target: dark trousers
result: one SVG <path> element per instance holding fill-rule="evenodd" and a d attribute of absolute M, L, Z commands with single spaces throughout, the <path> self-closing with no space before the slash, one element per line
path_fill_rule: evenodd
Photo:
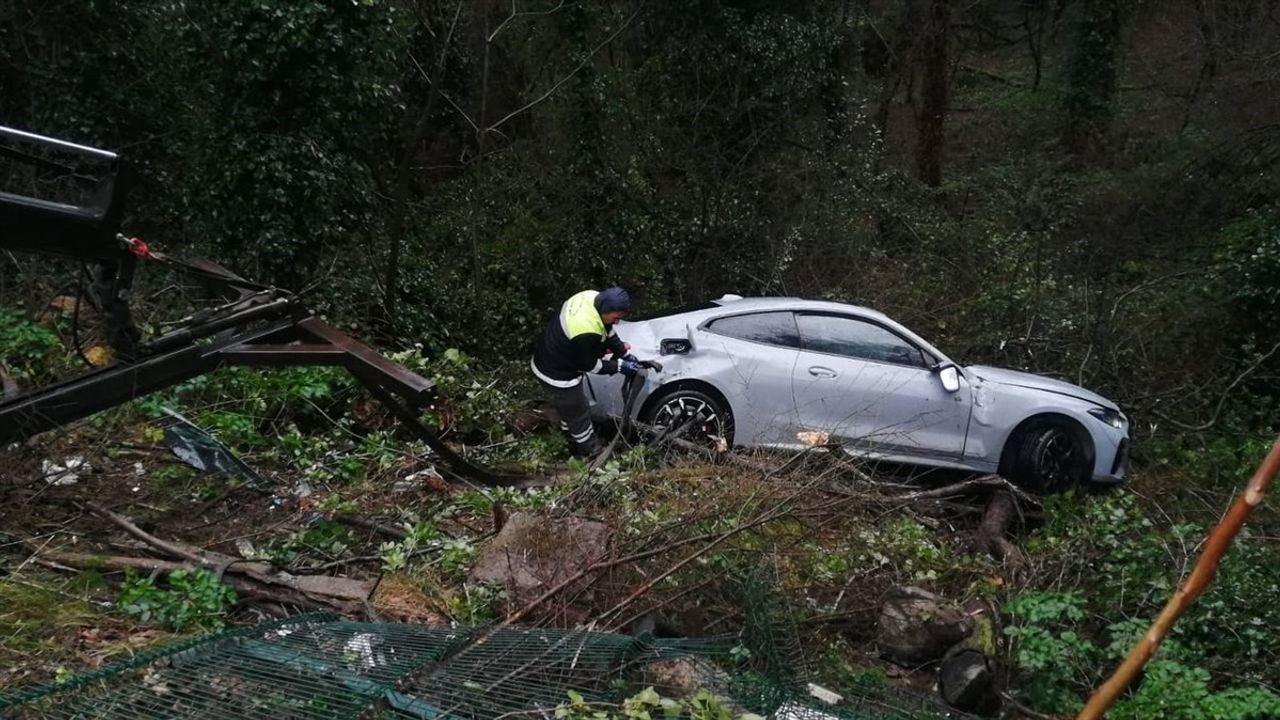
<path fill-rule="evenodd" d="M 550 395 L 552 404 L 560 418 L 560 427 L 569 440 L 571 452 L 577 457 L 587 457 L 593 455 L 598 447 L 589 411 L 589 405 L 582 382 L 575 386 L 566 388 L 553 386 L 543 383 Z"/>

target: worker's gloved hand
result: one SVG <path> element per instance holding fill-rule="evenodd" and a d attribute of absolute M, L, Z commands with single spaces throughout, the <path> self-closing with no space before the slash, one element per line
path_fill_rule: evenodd
<path fill-rule="evenodd" d="M 635 363 L 639 363 L 639 359 L 635 355 L 628 353 L 621 358 L 622 361 L 629 361 Z"/>
<path fill-rule="evenodd" d="M 638 361 L 633 356 L 626 356 L 619 363 L 619 371 L 628 377 L 635 376 L 640 369 Z"/>

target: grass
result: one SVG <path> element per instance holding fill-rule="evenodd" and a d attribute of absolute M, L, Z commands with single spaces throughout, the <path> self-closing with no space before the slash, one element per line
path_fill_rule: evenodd
<path fill-rule="evenodd" d="M 174 635 L 146 626 L 139 626 L 117 614 L 113 609 L 96 605 L 91 596 L 91 588 L 100 582 L 100 578 L 86 574 L 73 579 L 44 580 L 34 576 L 20 578 L 10 577 L 0 578 L 0 690 L 50 681 L 67 674 L 89 670 L 111 661 L 124 659 L 134 652 L 159 642 L 172 639 Z"/>

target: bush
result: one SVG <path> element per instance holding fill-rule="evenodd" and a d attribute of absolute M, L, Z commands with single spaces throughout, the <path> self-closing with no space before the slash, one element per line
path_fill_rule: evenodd
<path fill-rule="evenodd" d="M 53 380 L 68 364 L 64 347 L 58 337 L 53 331 L 34 321 L 22 311 L 10 308 L 0 307 L 0 364 L 18 380 L 40 384 Z"/>
<path fill-rule="evenodd" d="M 1041 576 L 1058 586 L 1081 586 L 1092 579 L 1089 594 L 1030 589 L 1013 596 L 1003 608 L 1014 620 L 1005 631 L 1013 642 L 1012 660 L 1023 676 L 1023 693 L 1031 706 L 1046 712 L 1073 712 L 1105 670 L 1121 660 L 1149 626 L 1149 620 L 1164 604 L 1191 563 L 1207 528 L 1199 523 L 1177 522 L 1147 511 L 1133 494 L 1122 494 L 1099 498 L 1049 498 L 1045 526 L 1036 531 L 1026 547 L 1041 564 Z M 1238 683 L 1276 683 L 1280 672 L 1280 641 L 1270 629 L 1280 622 L 1280 611 L 1273 599 L 1280 590 L 1280 554 L 1245 531 L 1225 558 L 1214 581 L 1162 645 L 1139 688 L 1112 711 L 1115 717 L 1184 720 L 1275 717 L 1276 694 L 1251 686 L 1224 688 L 1214 677 L 1227 668 Z"/>
<path fill-rule="evenodd" d="M 158 587 L 153 579 L 141 577 L 128 570 L 116 607 L 146 622 L 156 622 L 176 631 L 188 629 L 217 629 L 223 627 L 226 610 L 239 600 L 235 590 L 224 584 L 212 573 L 203 569 L 183 569 L 168 574 L 168 588 Z"/>

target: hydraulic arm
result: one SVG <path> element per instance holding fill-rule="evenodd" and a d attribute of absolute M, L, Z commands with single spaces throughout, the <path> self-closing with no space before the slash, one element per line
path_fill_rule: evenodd
<path fill-rule="evenodd" d="M 247 280 L 206 259 L 182 260 L 150 249 L 143 241 L 120 233 L 129 168 L 115 153 L 0 126 L 0 156 L 11 160 L 7 183 L 50 190 L 42 195 L 0 191 L 0 249 L 71 258 L 85 265 L 89 281 L 86 294 L 106 324 L 107 339 L 116 354 L 114 364 L 0 402 L 0 447 L 198 376 L 225 365 L 261 366 L 320 365 L 344 367 L 452 467 L 455 473 L 491 485 L 508 481 L 466 461 L 417 420 L 417 411 L 434 396 L 431 381 L 408 370 L 312 315 L 301 302 L 285 291 Z M 140 263 L 156 263 L 200 279 L 217 289 L 224 302 L 181 319 L 162 334 L 146 339 L 132 323 L 128 306 L 134 275 Z"/>

